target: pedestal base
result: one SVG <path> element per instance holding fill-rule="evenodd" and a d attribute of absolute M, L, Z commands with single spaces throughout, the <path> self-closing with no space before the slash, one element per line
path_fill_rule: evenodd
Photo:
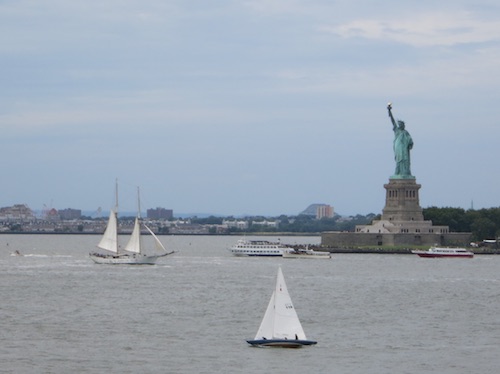
<path fill-rule="evenodd" d="M 422 186 L 416 183 L 416 179 L 414 177 L 405 179 L 399 178 L 391 178 L 388 184 L 383 185 L 386 190 L 386 203 L 382 215 L 381 220 L 390 221 L 424 221 L 422 210 L 419 204 L 419 190 Z"/>

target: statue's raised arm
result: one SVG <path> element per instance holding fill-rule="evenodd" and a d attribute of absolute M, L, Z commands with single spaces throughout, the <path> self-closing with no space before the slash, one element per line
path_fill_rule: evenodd
<path fill-rule="evenodd" d="M 391 120 L 393 125 L 393 129 L 397 127 L 396 121 L 395 121 L 391 111 L 392 109 L 392 103 L 389 102 L 387 107 L 389 116 Z"/>

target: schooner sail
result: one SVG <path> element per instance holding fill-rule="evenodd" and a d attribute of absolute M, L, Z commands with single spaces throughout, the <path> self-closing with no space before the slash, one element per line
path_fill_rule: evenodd
<path fill-rule="evenodd" d="M 108 220 L 108 224 L 101 240 L 98 245 L 98 247 L 107 251 L 115 253 L 118 253 L 117 217 L 117 213 L 113 210 L 111 210 L 110 215 Z"/>

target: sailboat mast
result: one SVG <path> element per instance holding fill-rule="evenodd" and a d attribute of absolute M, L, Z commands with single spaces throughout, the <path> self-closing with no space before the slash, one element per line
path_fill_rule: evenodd
<path fill-rule="evenodd" d="M 137 218 L 138 224 L 138 240 L 139 252 L 142 252 L 142 245 L 141 226 L 141 214 L 140 195 L 140 188 L 138 185 L 137 190 L 137 194 L 138 214 Z"/>
<path fill-rule="evenodd" d="M 118 210 L 118 180 L 116 177 L 115 182 L 115 211 L 117 214 Z"/>
<path fill-rule="evenodd" d="M 120 251 L 120 247 L 118 237 L 118 229 L 119 225 L 118 220 L 118 200 L 119 202 L 118 193 L 118 178 L 115 178 L 115 206 L 114 211 L 116 226 L 116 234 L 115 232 L 116 238 L 115 237 L 116 245 L 116 253 L 119 253 Z"/>
<path fill-rule="evenodd" d="M 140 220 L 141 216 L 141 212 L 140 199 L 140 189 L 141 188 L 137 187 L 137 191 L 138 207 L 138 217 Z"/>

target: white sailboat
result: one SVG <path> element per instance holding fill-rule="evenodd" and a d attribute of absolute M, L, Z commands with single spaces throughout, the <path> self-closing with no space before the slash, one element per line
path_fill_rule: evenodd
<path fill-rule="evenodd" d="M 253 340 L 247 340 L 248 343 L 254 346 L 266 346 L 292 348 L 296 348 L 308 345 L 313 345 L 317 343 L 316 341 L 308 340 L 305 334 L 288 292 L 284 277 L 280 266 L 278 273 L 275 288 L 273 292 L 263 319 L 255 337 Z"/>
<path fill-rule="evenodd" d="M 89 253 L 90 258 L 96 263 L 101 264 L 117 264 L 140 265 L 146 264 L 150 265 L 154 264 L 159 257 L 163 257 L 173 253 L 167 251 L 161 242 L 149 227 L 144 224 L 144 226 L 152 236 L 155 244 L 156 254 L 150 254 L 145 252 L 142 244 L 141 233 L 140 210 L 140 202 L 139 204 L 138 215 L 135 220 L 133 231 L 129 240 L 123 251 L 120 250 L 118 239 L 118 222 L 117 218 L 118 194 L 116 186 L 116 206 L 111 211 L 106 229 L 101 240 L 97 246 L 106 253 L 96 252 Z M 139 199 L 139 190 L 138 192 L 138 201 Z"/>

